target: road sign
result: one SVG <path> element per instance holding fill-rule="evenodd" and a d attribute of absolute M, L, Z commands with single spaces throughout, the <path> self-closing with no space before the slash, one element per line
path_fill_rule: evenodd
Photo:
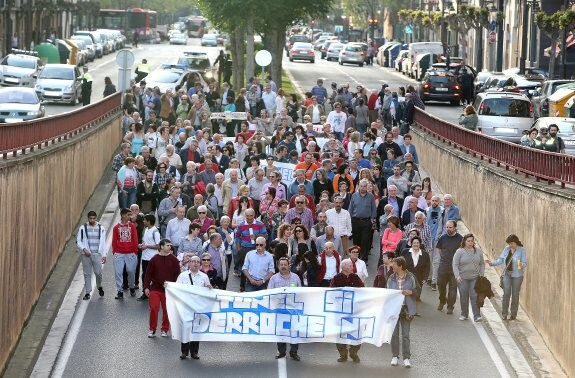
<path fill-rule="evenodd" d="M 337 34 L 344 32 L 343 31 L 343 25 L 335 25 L 334 30 L 336 35 Z"/>
<path fill-rule="evenodd" d="M 490 23 L 490 31 L 495 31 L 497 24 L 495 20 L 492 20 Z"/>
<path fill-rule="evenodd" d="M 412 26 L 410 25 L 406 25 L 405 28 L 405 34 L 412 34 L 413 30 Z"/>
<path fill-rule="evenodd" d="M 266 67 L 270 64 L 272 60 L 272 56 L 270 52 L 266 50 L 261 50 L 257 52 L 255 56 L 255 60 L 258 65 L 262 67 Z"/>
<path fill-rule="evenodd" d="M 122 49 L 117 53 L 116 57 L 116 61 L 117 65 L 121 68 L 131 68 L 135 60 L 134 54 L 130 51 L 126 49 Z"/>
<path fill-rule="evenodd" d="M 496 39 L 496 33 L 493 31 L 492 30 L 489 34 L 489 42 L 491 43 L 495 43 Z"/>

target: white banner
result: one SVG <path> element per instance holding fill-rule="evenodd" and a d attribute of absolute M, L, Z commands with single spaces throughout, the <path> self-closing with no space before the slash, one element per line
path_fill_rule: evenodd
<path fill-rule="evenodd" d="M 246 120 L 247 118 L 247 113 L 245 112 L 216 112 L 210 114 L 210 119 L 217 119 L 236 120 Z"/>
<path fill-rule="evenodd" d="M 290 287 L 247 293 L 239 293 L 173 283 L 169 283 L 166 289 L 167 307 L 173 338 L 182 342 L 202 341 L 272 342 L 305 343 L 322 342 L 356 345 L 368 343 L 378 346 L 390 342 L 404 299 L 400 291 L 376 288 L 324 288 Z"/>
<path fill-rule="evenodd" d="M 294 174 L 294 169 L 296 165 L 291 163 L 282 163 L 277 161 L 273 164 L 278 170 L 282 176 L 281 181 L 288 186 L 292 184 L 295 179 Z M 268 164 L 264 161 L 260 161 L 260 168 L 265 168 Z"/>

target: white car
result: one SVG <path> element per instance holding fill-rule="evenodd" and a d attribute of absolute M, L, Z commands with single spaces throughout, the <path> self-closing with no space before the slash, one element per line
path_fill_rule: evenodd
<path fill-rule="evenodd" d="M 215 34 L 204 34 L 202 38 L 201 39 L 201 46 L 208 46 L 217 47 L 217 35 Z"/>
<path fill-rule="evenodd" d="M 36 92 L 39 98 L 46 101 L 64 103 L 68 103 L 74 106 L 81 98 L 81 87 L 82 77 L 80 73 L 79 68 L 73 65 L 63 64 L 46 64 L 39 75 L 35 87 Z"/>
<path fill-rule="evenodd" d="M 9 86 L 34 87 L 37 75 L 41 65 L 40 59 L 36 56 L 16 53 L 17 54 L 9 54 L 0 61 L 0 85 L 5 86 Z"/>
<path fill-rule="evenodd" d="M 183 33 L 177 32 L 178 33 L 173 33 L 170 38 L 170 44 L 176 45 L 174 44 L 181 45 L 186 45 L 188 40 L 187 37 L 187 35 Z"/>

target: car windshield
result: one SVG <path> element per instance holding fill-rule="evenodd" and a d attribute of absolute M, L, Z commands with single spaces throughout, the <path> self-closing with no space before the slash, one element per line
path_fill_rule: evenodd
<path fill-rule="evenodd" d="M 70 80 L 74 80 L 74 69 L 65 67 L 54 67 L 46 66 L 39 77 L 41 79 L 51 79 Z"/>
<path fill-rule="evenodd" d="M 203 36 L 203 39 L 208 40 L 216 40 L 216 38 L 217 38 L 215 34 L 207 34 Z"/>
<path fill-rule="evenodd" d="M 343 44 L 338 43 L 334 43 L 329 46 L 330 48 L 336 50 L 334 49 L 339 49 L 343 48 Z"/>
<path fill-rule="evenodd" d="M 4 59 L 1 64 L 11 66 L 30 69 L 34 69 L 35 67 L 35 61 L 32 59 L 28 59 L 16 56 L 10 55 Z"/>
<path fill-rule="evenodd" d="M 162 71 L 160 72 L 156 72 L 149 75 L 146 79 L 147 82 L 162 83 L 176 83 L 179 79 L 181 76 L 181 74 L 168 71 Z"/>
<path fill-rule="evenodd" d="M 481 106 L 480 111 L 480 115 L 489 116 L 516 117 L 531 117 L 530 110 L 530 103 L 528 100 L 509 98 L 493 98 L 489 99 L 486 99 Z"/>
<path fill-rule="evenodd" d="M 210 68 L 210 63 L 208 58 L 204 57 L 194 57 L 191 56 L 187 57 L 180 57 L 178 61 L 178 64 L 185 65 L 190 68 L 195 69 L 201 70 L 205 70 Z"/>
<path fill-rule="evenodd" d="M 357 46 L 347 46 L 345 50 L 349 52 L 359 52 L 361 51 L 361 47 Z"/>
<path fill-rule="evenodd" d="M 6 91 L 0 91 L 0 103 L 13 103 L 30 104 L 34 104 L 38 103 L 36 95 L 31 91 L 17 91 L 10 90 Z"/>
<path fill-rule="evenodd" d="M 76 35 L 78 36 L 72 36 L 72 40 L 80 40 L 85 42 L 87 46 L 88 45 L 92 45 L 93 43 L 92 39 L 88 36 Z"/>
<path fill-rule="evenodd" d="M 309 43 L 300 42 L 296 42 L 293 46 L 294 48 L 299 49 L 312 49 L 312 45 Z"/>

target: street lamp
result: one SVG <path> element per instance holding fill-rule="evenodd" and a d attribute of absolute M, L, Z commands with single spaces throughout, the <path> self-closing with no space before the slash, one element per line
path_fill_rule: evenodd
<path fill-rule="evenodd" d="M 520 64 L 519 68 L 521 73 L 525 74 L 527 54 L 528 42 L 528 29 L 529 17 L 528 8 L 531 8 L 532 15 L 539 6 L 538 0 L 525 0 L 524 4 L 522 24 L 522 43 L 520 60 Z"/>

